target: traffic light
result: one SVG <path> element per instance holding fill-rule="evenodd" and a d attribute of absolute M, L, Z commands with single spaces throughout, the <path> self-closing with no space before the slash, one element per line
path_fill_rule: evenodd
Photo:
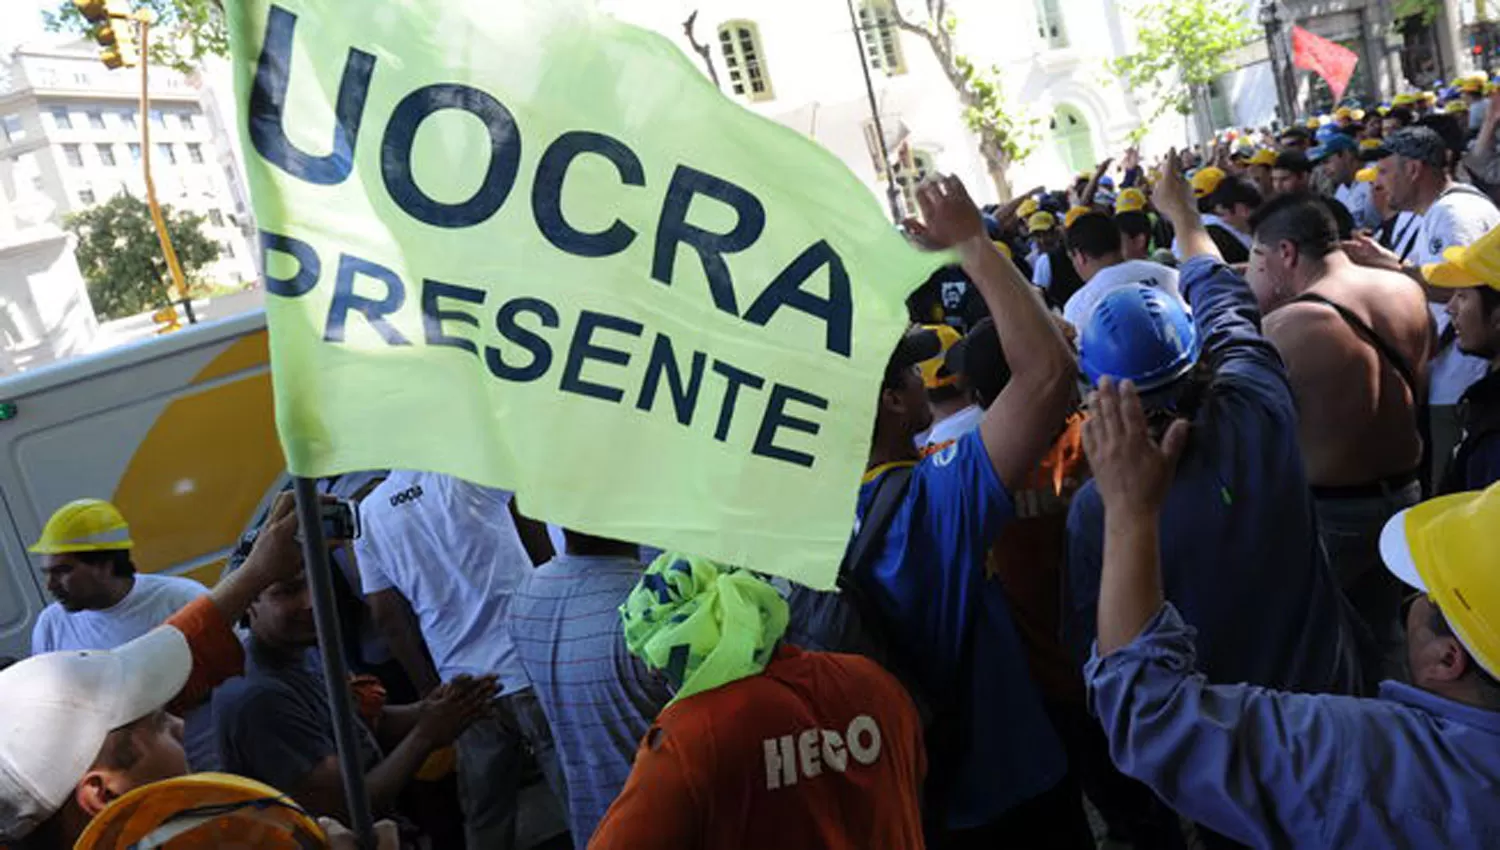
<path fill-rule="evenodd" d="M 80 14 L 92 25 L 92 35 L 101 48 L 100 57 L 104 65 L 111 69 L 136 66 L 139 61 L 135 35 L 135 19 L 120 0 L 73 0 Z"/>

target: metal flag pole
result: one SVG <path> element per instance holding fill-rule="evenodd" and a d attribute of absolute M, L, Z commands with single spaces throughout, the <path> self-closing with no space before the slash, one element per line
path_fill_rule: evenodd
<path fill-rule="evenodd" d="M 293 480 L 307 581 L 310 591 L 328 699 L 333 721 L 350 829 L 354 832 L 362 850 L 375 850 L 375 833 L 355 731 L 355 719 L 348 683 L 348 675 L 335 601 L 331 561 L 323 531 L 321 512 L 321 498 L 314 479 L 298 477 Z"/>
<path fill-rule="evenodd" d="M 893 221 L 899 225 L 903 220 L 900 198 L 900 191 L 896 188 L 895 175 L 885 137 L 876 96 L 861 34 L 861 28 L 851 0 L 845 0 L 858 53 L 871 113 L 874 132 L 877 138 L 877 146 L 887 180 L 887 197 Z"/>

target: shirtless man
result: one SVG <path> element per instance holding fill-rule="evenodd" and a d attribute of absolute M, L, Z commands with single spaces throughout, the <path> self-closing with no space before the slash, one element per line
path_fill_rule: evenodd
<path fill-rule="evenodd" d="M 1339 246 L 1335 222 L 1321 199 L 1305 194 L 1279 197 L 1259 210 L 1252 221 L 1254 240 L 1248 278 L 1265 315 L 1264 331 L 1284 358 L 1299 410 L 1299 442 L 1314 495 L 1321 533 L 1337 578 L 1377 640 L 1363 658 L 1367 681 L 1392 675 L 1391 660 L 1399 664 L 1401 589 L 1381 567 L 1377 541 L 1387 518 L 1421 499 L 1420 475 L 1423 446 L 1418 427 L 1419 403 L 1426 398 L 1429 360 L 1436 344 L 1423 290 L 1410 278 L 1398 273 L 1355 265 Z"/>

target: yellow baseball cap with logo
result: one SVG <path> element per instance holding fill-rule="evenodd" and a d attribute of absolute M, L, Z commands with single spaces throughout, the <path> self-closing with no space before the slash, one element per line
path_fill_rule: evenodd
<path fill-rule="evenodd" d="M 1094 211 L 1092 208 L 1083 206 L 1074 206 L 1067 211 L 1064 220 L 1064 229 L 1071 228 L 1076 221 L 1081 217 Z"/>
<path fill-rule="evenodd" d="M 1359 170 L 1355 173 L 1354 178 L 1357 182 L 1368 183 L 1374 183 L 1378 178 L 1378 167 L 1374 166 L 1368 166 Z"/>
<path fill-rule="evenodd" d="M 1001 240 L 994 240 L 993 243 L 998 251 L 1008 260 L 1013 260 L 1014 256 L 1013 251 L 1008 243 Z"/>
<path fill-rule="evenodd" d="M 1024 221 L 1028 219 L 1039 210 L 1039 205 L 1036 199 L 1032 197 L 1028 197 L 1020 203 L 1017 209 L 1016 214 L 1018 218 Z"/>
<path fill-rule="evenodd" d="M 1334 113 L 1334 118 L 1337 120 L 1344 121 L 1352 119 L 1353 110 L 1349 107 L 1345 106 L 1341 106 L 1336 109 Z"/>
<path fill-rule="evenodd" d="M 1145 193 L 1140 189 L 1132 187 L 1123 190 L 1116 199 L 1115 208 L 1115 213 L 1139 212 L 1146 209 L 1148 202 Z"/>
<path fill-rule="evenodd" d="M 1276 152 L 1268 148 L 1259 148 L 1250 158 L 1247 164 L 1251 166 L 1257 166 L 1274 167 L 1277 157 Z"/>
<path fill-rule="evenodd" d="M 1414 105 L 1418 100 L 1418 95 L 1411 93 L 1402 93 L 1396 95 L 1391 102 L 1394 107 L 1404 107 Z"/>
<path fill-rule="evenodd" d="M 1484 286 L 1500 290 L 1500 227 L 1496 227 L 1468 246 L 1449 247 L 1443 254 L 1443 262 L 1423 266 L 1423 274 L 1427 282 L 1433 286 L 1444 288 L 1466 288 Z"/>
<path fill-rule="evenodd" d="M 1027 224 L 1029 232 L 1043 232 L 1053 230 L 1057 225 L 1056 218 L 1051 213 L 1044 211 L 1038 211 L 1027 218 Z"/>
<path fill-rule="evenodd" d="M 1222 170 L 1212 165 L 1201 169 L 1192 175 L 1190 182 L 1195 198 L 1203 198 L 1213 193 L 1228 175 Z"/>
<path fill-rule="evenodd" d="M 1469 111 L 1469 107 L 1467 103 L 1460 99 L 1455 99 L 1448 102 L 1444 105 L 1444 112 L 1450 114 Z"/>
<path fill-rule="evenodd" d="M 1469 654 L 1490 676 L 1500 676 L 1500 582 L 1496 576 L 1495 555 L 1500 543 L 1500 482 L 1483 491 L 1460 493 L 1429 500 L 1395 515 L 1386 523 L 1380 538 L 1380 553 L 1389 571 L 1407 585 L 1428 594 Z"/>
<path fill-rule="evenodd" d="M 1468 76 L 1459 81 L 1457 87 L 1460 92 L 1475 94 L 1483 92 L 1487 82 L 1487 78 L 1482 77 Z"/>
<path fill-rule="evenodd" d="M 955 385 L 959 377 L 945 368 L 947 352 L 962 338 L 957 330 L 947 324 L 921 325 L 923 330 L 929 331 L 936 335 L 940 345 L 938 355 L 918 363 L 925 388 L 934 389 Z"/>
<path fill-rule="evenodd" d="M 129 526 L 120 511 L 111 503 L 98 499 L 81 499 L 67 504 L 57 510 L 48 520 L 39 539 L 29 550 L 32 554 L 49 555 L 83 552 L 126 550 L 133 548 Z"/>

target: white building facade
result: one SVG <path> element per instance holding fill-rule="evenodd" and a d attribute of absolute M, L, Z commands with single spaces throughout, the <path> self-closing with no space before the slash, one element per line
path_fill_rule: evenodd
<path fill-rule="evenodd" d="M 925 39 L 895 26 L 896 2 L 912 22 L 925 21 L 926 5 L 918 0 L 853 0 L 854 26 L 846 0 L 615 0 L 603 4 L 611 13 L 671 37 L 706 74 L 705 64 L 684 33 L 684 21 L 696 10 L 695 40 L 707 48 L 721 89 L 754 111 L 807 135 L 835 153 L 884 201 L 889 184 L 880 160 L 861 63 L 867 63 L 902 205 L 909 210 L 912 186 L 932 170 L 960 175 L 980 202 L 1000 200 L 974 136 L 963 122 L 963 106 Z M 1011 107 L 1038 120 L 1039 137 L 1033 155 L 1007 169 L 1012 190 L 1065 187 L 1072 175 L 1124 150 L 1127 135 L 1149 117 L 1107 70 L 1107 61 L 1128 52 L 1134 30 L 1114 0 L 954 0 L 947 5 L 958 20 L 956 47 L 979 67 L 999 66 L 1006 98 Z M 1183 122 L 1174 115 L 1153 122 L 1145 151 L 1185 142 Z"/>
<path fill-rule="evenodd" d="M 207 282 L 223 285 L 245 284 L 256 279 L 255 243 L 237 165 L 221 156 L 223 121 L 205 110 L 217 104 L 185 76 L 168 68 L 151 68 L 151 113 L 139 114 L 139 69 L 109 70 L 102 65 L 92 42 L 79 41 L 18 47 L 0 73 L 0 198 L 43 198 L 52 205 L 44 220 L 59 226 L 67 215 L 90 207 L 122 192 L 145 198 L 140 123 L 150 121 L 152 170 L 158 198 L 163 204 L 206 217 L 206 234 L 220 245 L 220 260 L 201 273 Z"/>

